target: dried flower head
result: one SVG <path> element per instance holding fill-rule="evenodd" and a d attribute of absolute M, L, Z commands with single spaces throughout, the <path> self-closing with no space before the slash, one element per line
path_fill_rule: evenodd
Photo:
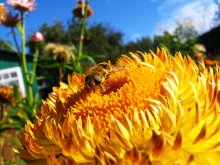
<path fill-rule="evenodd" d="M 7 3 L 12 7 L 18 10 L 23 11 L 29 11 L 27 12 L 33 11 L 36 7 L 36 5 L 35 0 L 7 0 Z"/>
<path fill-rule="evenodd" d="M 70 46 L 56 43 L 50 43 L 45 46 L 44 51 L 47 56 L 51 56 L 53 59 L 57 59 L 61 61 L 65 61 L 65 62 L 70 60 L 75 57 L 73 53 L 72 48 Z"/>
<path fill-rule="evenodd" d="M 85 9 L 87 8 L 87 17 L 89 17 L 93 15 L 93 11 L 88 4 L 83 2 L 79 1 L 77 6 L 73 9 L 73 13 L 76 17 L 80 18 L 84 18 L 85 16 L 85 12 L 86 10 Z"/>
<path fill-rule="evenodd" d="M 101 84 L 103 86 L 96 85 L 93 91 L 85 89 L 85 75 L 76 73 L 68 77 L 68 84 L 61 83 L 59 87 L 53 87 L 54 94 L 50 94 L 49 98 L 42 104 L 41 110 L 37 115 L 36 121 L 32 123 L 28 121 L 24 130 L 21 134 L 20 138 L 23 148 L 16 149 L 16 152 L 29 163 L 66 164 L 117 164 L 121 165 L 146 164 L 181 164 L 218 164 L 220 160 L 220 126 L 220 100 L 220 81 L 219 68 L 217 68 L 215 75 L 212 69 L 208 70 L 204 67 L 200 74 L 197 66 L 189 56 L 183 58 L 179 52 L 173 57 L 169 56 L 163 49 L 156 52 L 158 53 L 131 53 L 131 58 L 124 55 L 118 60 L 115 66 L 112 66 L 113 70 Z M 101 74 L 98 70 L 96 74 Z"/>
<path fill-rule="evenodd" d="M 0 86 L 0 103 L 15 103 L 15 99 L 13 97 L 14 91 L 14 87 L 12 86 Z"/>
<path fill-rule="evenodd" d="M 204 45 L 202 44 L 195 44 L 193 47 L 194 54 L 195 53 L 201 52 L 204 53 L 206 52 L 206 49 Z"/>
<path fill-rule="evenodd" d="M 204 45 L 202 44 L 195 44 L 192 49 L 194 54 L 194 57 L 197 59 L 204 58 L 206 51 L 206 49 Z"/>
<path fill-rule="evenodd" d="M 13 16 L 11 12 L 10 12 L 6 14 L 6 18 L 3 22 L 2 20 L 2 24 L 6 27 L 15 27 L 20 21 L 19 15 L 18 14 L 14 15 Z"/>
<path fill-rule="evenodd" d="M 0 22 L 1 24 L 4 20 L 5 22 L 6 16 L 6 12 L 7 14 L 8 10 L 3 3 L 0 3 Z"/>

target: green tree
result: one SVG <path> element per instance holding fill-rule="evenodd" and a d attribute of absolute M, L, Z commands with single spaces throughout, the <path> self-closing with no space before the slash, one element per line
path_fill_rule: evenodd
<path fill-rule="evenodd" d="M 113 62 L 115 61 L 118 56 L 122 53 L 122 40 L 123 34 L 120 32 L 118 32 L 111 28 L 100 23 L 101 24 L 95 24 L 89 27 L 84 46 L 85 50 L 84 51 L 89 55 L 90 55 L 95 58 L 97 62 L 99 62 L 105 60 L 110 60 Z"/>
<path fill-rule="evenodd" d="M 40 27 L 39 31 L 42 32 L 42 33 L 45 37 L 45 42 L 49 42 L 60 43 L 66 42 L 65 36 L 66 32 L 64 27 L 62 23 L 63 22 L 57 21 L 56 20 L 52 26 L 50 26 L 46 23 L 45 23 Z"/>
<path fill-rule="evenodd" d="M 146 52 L 150 50 L 153 50 L 154 49 L 153 45 L 154 47 L 153 41 L 148 37 L 141 37 L 143 38 L 136 40 L 138 41 L 133 41 L 129 42 L 126 44 L 125 44 L 124 48 L 124 52 L 126 53 L 130 51 L 139 51 Z"/>
<path fill-rule="evenodd" d="M 109 26 L 100 23 L 96 24 L 89 25 L 86 30 L 85 28 L 84 43 L 83 52 L 87 55 L 91 56 L 92 57 L 98 62 L 100 62 L 104 60 L 110 60 L 114 62 L 117 57 L 122 53 L 123 45 L 122 43 L 123 35 L 122 33 L 115 30 Z M 57 21 L 52 25 L 43 24 L 40 28 L 40 30 L 44 35 L 46 39 L 46 42 L 52 42 L 61 43 L 72 44 L 78 47 L 78 43 L 80 34 L 79 29 L 79 23 L 77 19 L 74 20 L 69 22 L 67 28 L 65 29 L 61 22 Z"/>
<path fill-rule="evenodd" d="M 173 55 L 174 55 L 176 51 L 181 51 L 183 55 L 191 55 L 193 54 L 192 49 L 193 46 L 197 41 L 198 34 L 195 28 L 190 20 L 185 20 L 181 22 L 179 21 L 176 22 L 177 26 L 173 34 L 170 33 L 166 31 L 162 34 L 164 35 L 158 35 L 154 36 L 154 47 L 160 46 L 158 47 L 164 47 Z"/>

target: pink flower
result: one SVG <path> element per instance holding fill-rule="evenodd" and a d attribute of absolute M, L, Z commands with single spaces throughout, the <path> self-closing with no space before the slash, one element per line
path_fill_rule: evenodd
<path fill-rule="evenodd" d="M 7 3 L 12 7 L 19 10 L 24 11 L 33 11 L 36 7 L 36 5 L 35 0 L 7 0 Z"/>
<path fill-rule="evenodd" d="M 44 37 L 42 33 L 38 31 L 36 32 L 31 36 L 30 41 L 33 42 L 37 43 L 42 42 L 44 41 Z"/>

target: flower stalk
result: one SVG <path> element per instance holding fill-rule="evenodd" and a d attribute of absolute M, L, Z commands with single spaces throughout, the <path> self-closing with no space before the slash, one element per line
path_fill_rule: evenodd
<path fill-rule="evenodd" d="M 21 44 L 22 42 L 21 56 L 22 68 L 24 72 L 25 78 L 27 85 L 27 96 L 25 97 L 29 98 L 27 100 L 30 106 L 31 104 L 32 106 L 34 98 L 33 93 L 33 83 L 31 79 L 31 75 L 29 74 L 28 69 L 26 55 L 26 43 L 25 34 L 26 36 L 25 31 L 25 15 L 24 11 L 20 11 L 21 15 Z M 32 75 L 33 77 L 33 74 Z"/>
<path fill-rule="evenodd" d="M 38 60 L 39 54 L 39 50 L 36 46 L 35 49 L 35 51 L 33 55 L 32 71 L 31 81 L 30 81 L 33 86 L 35 75 L 36 77 L 36 71 Z"/>
<path fill-rule="evenodd" d="M 84 33 L 86 24 L 87 12 L 88 7 L 88 3 L 87 1 L 85 7 L 82 8 L 83 11 L 81 12 L 84 13 L 83 18 L 81 20 L 80 35 L 79 44 L 78 51 L 78 55 L 79 57 L 82 56 L 83 50 Z"/>
<path fill-rule="evenodd" d="M 75 17 L 78 17 L 80 21 L 80 25 L 79 30 L 80 31 L 79 42 L 78 46 L 77 55 L 75 60 L 72 60 L 73 68 L 75 68 L 77 71 L 82 72 L 82 68 L 80 64 L 80 61 L 84 55 L 83 54 L 83 49 L 84 37 L 86 25 L 87 18 L 91 16 L 93 13 L 92 9 L 89 6 L 89 0 L 86 0 L 86 3 L 85 0 L 79 0 L 78 3 L 78 4 L 73 10 L 73 15 L 74 13 Z"/>

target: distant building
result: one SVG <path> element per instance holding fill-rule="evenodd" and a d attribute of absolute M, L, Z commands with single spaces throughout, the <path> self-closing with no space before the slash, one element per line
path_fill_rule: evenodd
<path fill-rule="evenodd" d="M 19 63 L 20 61 L 16 53 L 2 50 L 0 50 L 0 85 L 2 86 L 13 85 L 17 85 L 22 96 L 25 97 L 26 89 L 26 85 L 24 79 L 24 75 L 22 72 L 22 70 Z M 33 57 L 28 55 L 27 58 L 28 69 L 29 68 L 31 68 Z M 35 82 L 34 84 L 36 91 L 38 91 L 38 89 L 36 81 Z"/>

